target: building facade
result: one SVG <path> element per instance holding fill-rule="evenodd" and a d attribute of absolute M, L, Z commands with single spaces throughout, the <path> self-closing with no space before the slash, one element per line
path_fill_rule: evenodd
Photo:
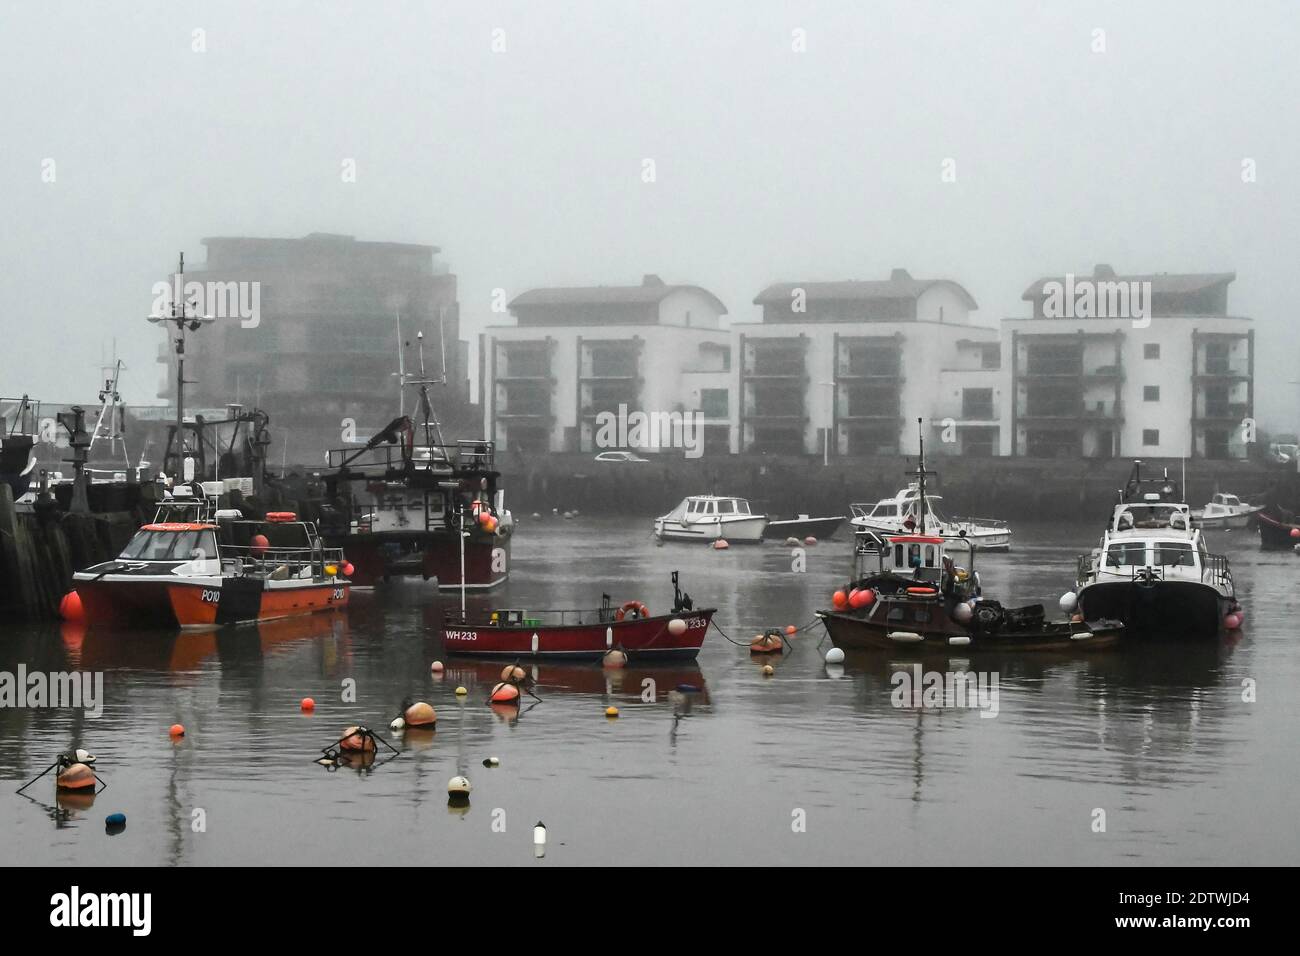
<path fill-rule="evenodd" d="M 918 416 L 949 451 L 986 455 L 1001 444 L 998 330 L 972 325 L 969 315 L 979 307 L 969 292 L 953 280 L 914 280 L 906 270 L 895 269 L 887 281 L 789 282 L 770 285 L 753 300 L 762 309 L 762 321 L 732 325 L 737 358 L 735 443 L 739 451 L 855 457 L 882 454 L 916 454 L 920 438 L 913 424 Z"/>
<path fill-rule="evenodd" d="M 1120 276 L 1107 266 L 1098 266 L 1091 276 L 1068 276 L 1038 280 L 1022 296 L 1032 304 L 1033 318 L 1003 320 L 1003 346 L 1009 393 L 1006 453 L 1031 457 L 1129 457 L 1246 458 L 1253 435 L 1255 350 L 1252 320 L 1228 314 L 1227 293 L 1234 273 Z"/>
<path fill-rule="evenodd" d="M 401 396 L 398 374 L 400 350 L 408 373 L 418 373 L 418 332 L 423 334 L 425 366 L 429 377 L 441 380 L 445 364 L 447 386 L 431 393 L 439 415 L 449 424 L 477 431 L 478 423 L 468 404 L 467 345 L 460 340 L 456 277 L 437 261 L 437 246 L 357 240 L 351 236 L 315 233 L 299 239 L 230 237 L 204 239 L 206 262 L 185 272 L 186 288 L 209 292 L 205 306 L 212 312 L 211 289 L 239 289 L 245 306 L 256 303 L 256 314 L 223 315 L 187 338 L 187 405 L 221 407 L 232 403 L 263 408 L 271 416 L 273 460 L 312 465 L 322 462 L 325 450 L 368 438 L 399 414 L 404 402 L 408 413 L 416 407 L 414 395 Z M 163 383 L 159 396 L 173 397 L 174 369 Z M 158 359 L 174 367 L 170 346 L 162 346 Z"/>
<path fill-rule="evenodd" d="M 480 401 L 488 434 L 504 448 L 524 452 L 597 452 L 614 448 L 651 452 L 666 450 L 645 432 L 611 444 L 601 433 L 601 421 L 611 414 L 702 415 L 704 449 L 713 454 L 730 452 L 730 401 L 731 355 L 729 336 L 719 322 L 727 309 L 717 297 L 697 285 L 670 285 L 653 275 L 646 275 L 640 285 L 534 289 L 519 296 L 508 305 L 515 324 L 489 327 L 480 335 Z"/>

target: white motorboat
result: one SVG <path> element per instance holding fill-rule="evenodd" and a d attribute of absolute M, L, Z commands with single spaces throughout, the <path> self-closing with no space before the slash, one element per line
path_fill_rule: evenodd
<path fill-rule="evenodd" d="M 655 537 L 661 540 L 712 542 L 723 538 L 730 543 L 760 543 L 769 520 L 766 515 L 751 513 L 749 502 L 743 498 L 708 495 L 687 497 L 670 512 L 656 519 L 654 529 Z"/>
<path fill-rule="evenodd" d="M 921 524 L 922 499 L 919 483 L 913 482 L 892 497 L 881 499 L 873 505 L 865 503 L 851 504 L 851 523 L 855 528 L 869 530 L 889 535 L 908 534 Z M 924 497 L 925 524 L 930 534 L 951 540 L 968 540 L 984 551 L 1006 551 L 1010 549 L 1012 533 L 1006 521 L 988 518 L 946 517 L 934 506 L 942 497 L 926 493 Z"/>
<path fill-rule="evenodd" d="M 1077 596 L 1063 597 L 1063 608 L 1075 603 L 1085 619 L 1104 617 L 1124 621 L 1133 637 L 1171 636 L 1185 639 L 1211 637 L 1240 625 L 1238 605 L 1227 557 L 1209 553 L 1200 530 L 1195 524 L 1189 506 L 1182 502 L 1177 484 L 1165 476 L 1154 479 L 1141 478 L 1139 461 L 1120 496 L 1098 548 L 1078 559 Z"/>
<path fill-rule="evenodd" d="M 1237 495 L 1216 492 L 1204 508 L 1192 512 L 1192 518 L 1199 527 L 1212 529 L 1223 528 L 1243 528 L 1247 526 L 1252 516 L 1263 508 L 1241 501 Z"/>

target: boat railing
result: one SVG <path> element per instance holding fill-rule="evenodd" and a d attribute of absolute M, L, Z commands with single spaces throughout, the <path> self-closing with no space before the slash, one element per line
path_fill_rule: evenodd
<path fill-rule="evenodd" d="M 383 444 L 367 449 L 357 447 L 328 450 L 327 463 L 330 468 L 346 468 L 356 471 L 381 468 L 387 471 L 413 471 L 418 473 L 449 474 L 453 471 L 490 471 L 494 469 L 495 457 L 495 443 L 487 439 L 475 440 L 460 440 L 453 444 L 420 444 L 408 449 L 403 443 Z"/>
<path fill-rule="evenodd" d="M 449 625 L 473 625 L 490 627 L 503 626 L 553 626 L 613 623 L 617 620 L 616 616 L 617 608 L 611 607 L 572 609 L 505 609 L 489 612 L 485 618 L 481 612 L 477 617 L 468 611 L 462 613 L 461 608 L 449 608 L 444 613 L 444 624 Z"/>
<path fill-rule="evenodd" d="M 337 568 L 334 577 L 341 573 L 341 569 L 345 562 L 342 548 L 298 548 L 239 546 L 222 544 L 220 548 L 220 557 L 223 568 L 241 576 L 254 577 L 265 577 L 278 580 L 298 577 L 308 570 L 312 576 L 328 577 L 327 567 Z"/>
<path fill-rule="evenodd" d="M 1135 583 L 1154 583 L 1167 580 L 1188 580 L 1178 575 L 1180 571 L 1196 571 L 1191 566 L 1178 564 L 1162 565 L 1129 564 L 1108 566 L 1104 562 L 1104 557 L 1092 554 L 1077 557 L 1076 580 L 1080 585 L 1098 580 L 1104 574 L 1113 579 L 1126 579 Z M 1227 555 L 1203 553 L 1198 577 L 1201 583 L 1225 590 L 1229 595 L 1234 594 L 1234 585 Z"/>

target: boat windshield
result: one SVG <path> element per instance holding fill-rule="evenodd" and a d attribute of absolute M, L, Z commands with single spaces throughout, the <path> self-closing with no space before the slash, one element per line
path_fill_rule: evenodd
<path fill-rule="evenodd" d="M 734 514 L 736 511 L 736 503 L 731 500 L 722 500 L 718 502 L 718 510 L 719 514 L 726 515 Z"/>
<path fill-rule="evenodd" d="M 1154 546 L 1154 565 L 1159 566 L 1171 567 L 1172 566 L 1193 568 L 1196 563 L 1194 551 L 1190 543 L 1168 542 L 1157 542 Z"/>
<path fill-rule="evenodd" d="M 1106 554 L 1105 563 L 1106 567 L 1145 566 L 1146 562 L 1146 542 L 1117 542 L 1109 545 Z"/>
<path fill-rule="evenodd" d="M 747 501 L 738 499 L 735 503 L 736 511 L 739 514 L 750 514 L 750 507 Z"/>
<path fill-rule="evenodd" d="M 870 517 L 896 517 L 898 514 L 898 507 L 893 501 L 878 503 L 871 513 Z"/>
<path fill-rule="evenodd" d="M 1162 528 L 1172 526 L 1176 518 L 1181 521 L 1181 509 L 1173 505 L 1165 504 L 1133 504 L 1126 507 L 1117 519 L 1116 526 L 1119 531 L 1129 528 Z"/>
<path fill-rule="evenodd" d="M 209 530 L 162 531 L 142 531 L 135 535 L 120 554 L 119 559 L 137 561 L 187 561 L 196 558 L 217 557 L 216 535 Z"/>

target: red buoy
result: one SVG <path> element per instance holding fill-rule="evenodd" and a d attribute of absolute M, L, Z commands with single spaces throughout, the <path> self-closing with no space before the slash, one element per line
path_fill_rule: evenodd
<path fill-rule="evenodd" d="M 63 596 L 59 605 L 59 613 L 63 620 L 71 622 L 80 622 L 84 620 L 84 609 L 79 594 L 73 589 Z"/>
<path fill-rule="evenodd" d="M 836 609 L 841 610 L 848 606 L 849 600 L 848 596 L 844 590 L 836 590 L 832 596 L 832 604 Z"/>
<path fill-rule="evenodd" d="M 520 695 L 518 687 L 511 683 L 502 682 L 495 685 L 491 692 L 490 699 L 492 703 L 513 703 L 518 701 Z"/>

